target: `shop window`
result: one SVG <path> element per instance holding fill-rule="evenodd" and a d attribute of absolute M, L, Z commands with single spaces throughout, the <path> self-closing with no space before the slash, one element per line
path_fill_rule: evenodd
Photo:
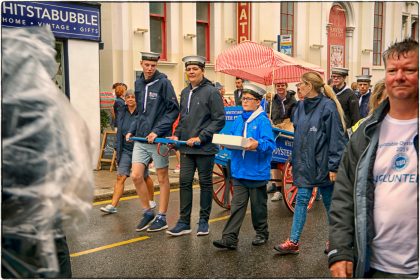
<path fill-rule="evenodd" d="M 382 49 L 383 41 L 383 27 L 384 7 L 384 3 L 382 2 L 375 2 L 374 11 L 374 27 L 373 48 L 373 65 L 378 66 L 382 65 L 381 64 Z"/>
<path fill-rule="evenodd" d="M 197 20 L 196 18 L 197 27 L 196 25 L 197 31 L 197 55 L 205 57 L 207 61 L 210 61 L 210 3 L 202 2 L 196 2 L 196 14 Z"/>
<path fill-rule="evenodd" d="M 292 45 L 291 54 L 293 57 L 294 51 L 294 2 L 281 2 L 280 21 L 280 35 L 290 35 L 292 39 Z"/>
<path fill-rule="evenodd" d="M 62 41 L 57 40 L 55 44 L 56 55 L 55 57 L 57 65 L 57 72 L 53 79 L 53 80 L 57 86 L 62 92 L 68 96 L 66 92 L 66 75 L 65 71 L 66 67 L 65 62 L 64 56 L 65 58 L 64 51 L 64 42 Z"/>
<path fill-rule="evenodd" d="M 167 60 L 166 39 L 166 3 L 151 2 L 149 3 L 150 23 L 150 44 L 151 44 L 150 48 L 152 52 L 161 53 L 160 60 Z"/>
<path fill-rule="evenodd" d="M 411 27 L 411 38 L 417 41 L 419 40 L 418 27 L 418 19 L 414 19 L 412 22 Z"/>

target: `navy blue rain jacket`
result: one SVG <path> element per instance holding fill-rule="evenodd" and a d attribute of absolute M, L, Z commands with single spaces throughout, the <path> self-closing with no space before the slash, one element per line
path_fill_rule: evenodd
<path fill-rule="evenodd" d="M 306 114 L 304 108 L 304 101 L 299 101 L 293 116 L 294 132 L 294 140 L 292 156 L 292 163 L 293 167 L 292 172 L 295 185 L 299 187 L 320 187 L 330 185 L 329 172 L 337 172 L 338 168 L 346 143 L 346 139 L 344 135 L 343 129 L 335 103 L 327 97 L 323 96 L 316 101 L 319 103 Z"/>
<path fill-rule="evenodd" d="M 125 136 L 128 132 L 130 126 L 137 116 L 138 112 L 137 107 L 131 115 L 126 104 L 120 110 L 116 122 L 117 126 L 116 143 L 117 159 L 117 163 L 119 164 L 123 150 L 123 149 L 127 151 L 131 156 L 133 151 L 134 143 L 132 142 L 128 142 L 125 140 Z"/>
<path fill-rule="evenodd" d="M 198 87 L 193 90 L 190 101 L 190 111 L 187 113 L 189 91 L 191 90 L 191 84 L 182 90 L 181 95 L 181 111 L 180 122 L 174 134 L 181 140 L 186 141 L 193 137 L 199 137 L 201 144 L 198 146 L 190 147 L 186 145 L 180 147 L 180 152 L 187 154 L 201 154 L 210 155 L 218 153 L 219 149 L 212 141 L 213 134 L 222 130 L 225 124 L 225 115 L 223 102 L 218 91 L 208 79 L 204 78 Z"/>
<path fill-rule="evenodd" d="M 144 73 L 141 74 L 140 78 L 135 81 L 135 94 L 137 103 L 138 115 L 135 121 L 131 125 L 129 131 L 131 133 L 137 137 L 145 137 L 152 132 L 156 133 L 158 137 L 166 137 L 171 135 L 173 122 L 177 119 L 179 112 L 179 104 L 173 87 L 165 74 L 156 71 L 152 78 L 146 81 L 144 77 Z M 145 97 L 146 87 L 147 91 L 146 106 L 145 106 Z"/>

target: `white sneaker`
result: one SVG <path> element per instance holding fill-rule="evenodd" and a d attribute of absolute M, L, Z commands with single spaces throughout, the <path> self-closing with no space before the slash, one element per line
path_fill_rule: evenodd
<path fill-rule="evenodd" d="M 117 213 L 117 208 L 110 204 L 108 205 L 104 206 L 106 207 L 101 207 L 100 210 L 109 214 Z"/>
<path fill-rule="evenodd" d="M 180 165 L 177 165 L 173 171 L 175 173 L 180 173 Z"/>
<path fill-rule="evenodd" d="M 277 201 L 282 200 L 282 196 L 281 192 L 277 192 L 279 191 L 275 192 L 272 198 L 271 197 L 271 201 Z"/>
<path fill-rule="evenodd" d="M 149 205 L 151 209 L 152 209 L 156 208 L 157 204 L 155 201 L 149 201 Z"/>

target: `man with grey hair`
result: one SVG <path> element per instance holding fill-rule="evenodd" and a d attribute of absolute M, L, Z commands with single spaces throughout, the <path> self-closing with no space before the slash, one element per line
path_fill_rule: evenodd
<path fill-rule="evenodd" d="M 330 240 L 329 264 L 332 277 L 413 278 L 418 278 L 418 102 L 418 70 L 419 64 L 418 43 L 410 38 L 392 45 L 383 55 L 385 67 L 385 84 L 388 97 L 359 127 L 351 137 L 342 158 L 336 179 L 330 212 L 329 236 Z"/>

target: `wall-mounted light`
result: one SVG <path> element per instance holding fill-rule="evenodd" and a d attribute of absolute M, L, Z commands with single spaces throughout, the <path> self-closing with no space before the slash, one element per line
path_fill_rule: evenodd
<path fill-rule="evenodd" d="M 198 36 L 194 35 L 196 34 L 192 34 L 188 33 L 189 34 L 185 34 L 184 37 L 186 39 L 192 39 Z"/>
<path fill-rule="evenodd" d="M 319 49 L 324 47 L 324 45 L 318 44 L 314 44 L 310 45 L 310 48 L 315 49 Z"/>
<path fill-rule="evenodd" d="M 362 49 L 362 53 L 369 53 L 374 51 L 371 49 Z"/>
<path fill-rule="evenodd" d="M 262 43 L 271 44 L 277 43 L 277 41 L 271 40 L 263 40 Z"/>
<path fill-rule="evenodd" d="M 142 35 L 146 32 L 148 32 L 148 29 L 144 28 L 136 28 L 134 31 L 135 34 L 142 34 Z"/>
<path fill-rule="evenodd" d="M 227 38 L 225 41 L 227 42 L 225 43 L 232 44 L 236 42 L 236 39 L 232 38 Z"/>

